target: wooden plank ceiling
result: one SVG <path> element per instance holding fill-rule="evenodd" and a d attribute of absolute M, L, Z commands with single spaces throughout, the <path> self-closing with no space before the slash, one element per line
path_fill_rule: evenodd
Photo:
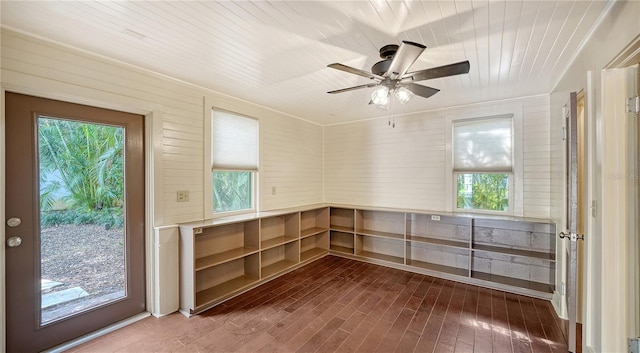
<path fill-rule="evenodd" d="M 2 26 L 48 39 L 115 59 L 321 124 L 330 124 L 384 116 L 390 114 L 367 104 L 373 88 L 332 95 L 326 91 L 368 83 L 369 79 L 326 68 L 327 64 L 337 62 L 366 70 L 379 60 L 378 49 L 382 46 L 407 40 L 425 44 L 427 49 L 412 67 L 411 71 L 467 60 L 472 64 L 470 74 L 420 82 L 442 91 L 428 99 L 414 97 L 407 105 L 393 104 L 391 113 L 399 114 L 507 98 L 549 93 L 602 15 L 611 7 L 609 1 L 410 1 L 224 1 L 153 2 L 131 1 L 3 1 L 1 5 Z"/>

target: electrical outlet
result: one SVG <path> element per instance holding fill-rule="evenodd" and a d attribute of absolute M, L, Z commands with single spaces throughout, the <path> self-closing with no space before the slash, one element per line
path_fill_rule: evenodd
<path fill-rule="evenodd" d="M 202 228 L 194 228 L 193 231 L 194 235 L 201 234 L 202 234 L 203 231 Z"/>
<path fill-rule="evenodd" d="M 438 215 L 431 215 L 431 220 L 436 221 L 440 221 L 440 216 Z"/>
<path fill-rule="evenodd" d="M 272 195 L 276 195 L 276 188 L 277 187 L 273 186 L 271 192 Z"/>
<path fill-rule="evenodd" d="M 180 190 L 178 191 L 177 192 L 177 202 L 188 202 L 189 200 L 189 191 L 187 190 Z"/>

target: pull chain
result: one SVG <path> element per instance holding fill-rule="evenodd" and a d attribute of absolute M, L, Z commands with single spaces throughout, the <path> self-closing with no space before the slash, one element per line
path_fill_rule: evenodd
<path fill-rule="evenodd" d="M 389 105 L 389 110 L 390 112 L 388 121 L 388 125 L 392 127 L 393 128 L 395 128 L 395 115 L 393 114 L 394 110 L 394 102 L 393 97 L 389 97 L 390 100 Z"/>

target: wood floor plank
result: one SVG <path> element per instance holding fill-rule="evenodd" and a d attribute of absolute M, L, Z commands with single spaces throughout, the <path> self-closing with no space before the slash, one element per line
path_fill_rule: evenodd
<path fill-rule="evenodd" d="M 401 340 L 398 344 L 396 348 L 395 352 L 400 353 L 413 352 L 420 338 L 420 335 L 414 332 L 410 331 L 405 331 L 403 336 Z"/>
<path fill-rule="evenodd" d="M 398 344 L 402 338 L 406 329 L 409 324 L 416 311 L 406 307 L 402 309 L 402 310 L 393 324 L 382 340 L 378 347 L 376 351 L 384 353 L 387 352 L 393 352 Z"/>
<path fill-rule="evenodd" d="M 561 326 L 565 323 L 557 317 L 550 302 L 495 290 L 478 287 L 334 256 L 326 256 L 214 307 L 195 317 L 187 318 L 177 313 L 160 318 L 150 317 L 69 350 L 76 353 L 147 352 L 403 352 L 455 352 L 546 353 L 567 351 L 566 337 Z"/>
<path fill-rule="evenodd" d="M 326 352 L 334 352 L 338 351 L 338 347 L 346 340 L 350 333 L 345 331 L 341 329 L 339 329 L 334 332 L 334 334 L 329 337 L 323 345 L 318 348 L 315 352 L 321 353 Z"/>
<path fill-rule="evenodd" d="M 435 286 L 431 286 L 428 290 L 410 324 L 407 330 L 420 334 L 423 330 L 425 325 L 440 294 L 441 287 Z"/>

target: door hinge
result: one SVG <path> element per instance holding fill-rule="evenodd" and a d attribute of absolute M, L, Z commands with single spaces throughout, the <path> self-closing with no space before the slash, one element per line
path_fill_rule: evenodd
<path fill-rule="evenodd" d="M 640 112 L 640 96 L 636 95 L 637 96 L 628 98 L 627 108 L 629 113 L 639 114 Z"/>
<path fill-rule="evenodd" d="M 631 353 L 640 353 L 640 337 L 636 338 L 630 338 L 628 341 L 628 352 Z"/>

